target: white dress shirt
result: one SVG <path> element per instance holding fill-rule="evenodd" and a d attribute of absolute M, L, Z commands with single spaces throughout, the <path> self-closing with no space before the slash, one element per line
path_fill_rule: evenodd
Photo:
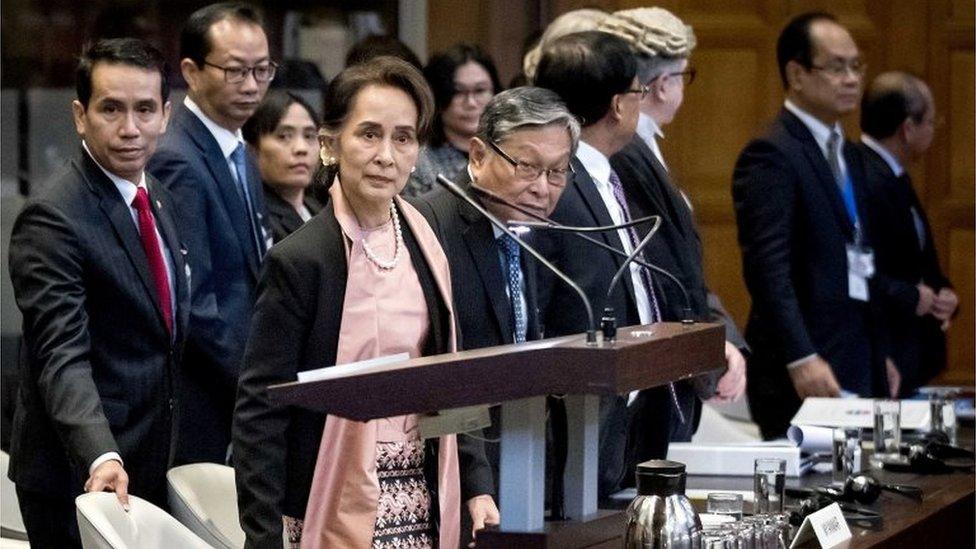
<path fill-rule="evenodd" d="M 799 118 L 804 125 L 809 129 L 822 152 L 829 163 L 827 144 L 831 133 L 836 130 L 840 137 L 841 148 L 839 156 L 839 164 L 842 175 L 846 180 L 848 175 L 846 163 L 843 153 L 844 134 L 843 129 L 839 122 L 835 122 L 833 127 L 828 126 L 818 119 L 797 106 L 789 100 L 784 101 L 784 107 Z"/>
<path fill-rule="evenodd" d="M 896 157 L 882 145 L 870 136 L 866 134 L 862 133 L 861 140 L 863 144 L 877 153 L 888 165 L 896 177 L 899 177 L 906 171 Z"/>
<path fill-rule="evenodd" d="M 664 139 L 663 133 L 660 127 L 654 119 L 643 113 L 640 112 L 636 130 L 637 135 L 644 141 L 667 172 L 669 170 L 663 156 L 657 141 L 658 138 Z"/>
<path fill-rule="evenodd" d="M 125 203 L 129 206 L 131 215 L 137 231 L 139 231 L 138 212 L 132 205 L 139 187 L 146 189 L 148 194 L 145 172 L 142 173 L 138 183 L 126 180 L 105 169 L 92 155 L 84 139 L 81 144 L 88 155 L 117 188 Z M 175 316 L 176 308 L 173 263 L 170 256 L 168 248 L 158 229 L 158 223 L 156 223 L 156 236 L 165 265 L 170 294 L 171 309 Z M 122 463 L 121 455 L 113 451 L 98 456 L 89 467 L 90 476 L 97 467 L 109 460 L 116 460 Z"/>
<path fill-rule="evenodd" d="M 580 139 L 576 155 L 594 182 L 597 190 L 614 224 L 621 224 L 625 222 L 623 211 L 613 194 L 609 181 L 611 167 L 608 159 L 599 151 Z M 640 322 L 648 325 L 653 317 L 650 300 L 640 275 L 641 266 L 632 262 L 629 266 Z M 618 235 L 622 244 L 624 252 L 629 255 L 633 250 L 628 229 L 618 229 Z"/>

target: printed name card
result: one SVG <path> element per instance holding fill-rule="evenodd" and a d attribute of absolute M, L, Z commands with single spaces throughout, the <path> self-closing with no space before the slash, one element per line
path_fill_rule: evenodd
<path fill-rule="evenodd" d="M 807 516 L 801 526 L 790 547 L 792 549 L 803 547 L 819 547 L 823 549 L 832 549 L 847 546 L 852 538 L 852 534 L 839 506 L 836 502 Z"/>

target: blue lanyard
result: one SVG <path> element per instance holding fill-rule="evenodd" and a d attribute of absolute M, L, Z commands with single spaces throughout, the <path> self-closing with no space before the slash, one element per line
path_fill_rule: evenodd
<path fill-rule="evenodd" d="M 849 174 L 845 174 L 844 183 L 841 190 L 844 203 L 847 214 L 855 229 L 855 243 L 860 244 L 861 238 L 861 230 L 854 192 L 853 183 Z"/>

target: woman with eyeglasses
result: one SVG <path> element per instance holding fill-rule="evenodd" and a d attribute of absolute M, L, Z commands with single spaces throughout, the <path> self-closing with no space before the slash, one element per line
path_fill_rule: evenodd
<path fill-rule="evenodd" d="M 476 527 L 499 514 L 491 496 L 493 480 L 480 440 L 449 435 L 424 440 L 419 436 L 419 417 L 414 414 L 359 422 L 278 405 L 268 397 L 267 386 L 296 380 L 298 372 L 403 353 L 416 357 L 451 352 L 457 348 L 448 261 L 433 231 L 420 213 L 399 196 L 429 131 L 433 112 L 432 94 L 418 69 L 397 58 L 382 56 L 343 70 L 330 85 L 322 127 L 320 155 L 330 175 L 329 201 L 315 217 L 270 250 L 265 260 L 241 376 L 234 432 L 235 461 L 242 521 L 250 546 L 280 546 L 282 525 L 290 547 L 316 548 L 423 547 L 459 547 L 462 508 L 467 511 Z"/>
<path fill-rule="evenodd" d="M 273 241 L 277 243 L 303 224 L 319 211 L 321 205 L 307 192 L 319 163 L 317 115 L 314 110 L 304 99 L 290 92 L 276 90 L 270 92 L 242 129 L 243 136 L 256 155 L 262 180 L 269 225 L 272 229 Z"/>
<path fill-rule="evenodd" d="M 475 45 L 459 44 L 430 58 L 424 70 L 424 74 L 433 92 L 436 111 L 430 143 L 421 151 L 416 170 L 412 175 L 404 192 L 407 196 L 417 196 L 427 192 L 436 186 L 436 175 L 441 174 L 454 181 L 467 166 L 470 141 L 476 132 L 481 114 L 488 102 L 501 88 L 494 63 L 488 55 Z"/>

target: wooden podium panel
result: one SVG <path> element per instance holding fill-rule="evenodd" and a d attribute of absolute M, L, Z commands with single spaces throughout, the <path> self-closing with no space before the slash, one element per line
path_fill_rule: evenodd
<path fill-rule="evenodd" d="M 365 420 L 484 404 L 493 404 L 548 394 L 612 395 L 652 387 L 724 367 L 724 328 L 717 324 L 659 323 L 619 329 L 616 342 L 586 345 L 584 334 L 419 358 L 394 364 L 367 367 L 314 382 L 281 384 L 268 388 L 272 397 L 280 402 L 355 420 Z"/>
<path fill-rule="evenodd" d="M 422 414 L 469 406 L 501 404 L 499 499 L 502 527 L 478 544 L 484 546 L 492 536 L 500 546 L 510 546 L 511 540 L 501 541 L 505 535 L 517 533 L 519 546 L 547 546 L 555 538 L 545 533 L 544 506 L 546 394 L 564 394 L 568 418 L 567 461 L 564 477 L 566 514 L 583 519 L 580 524 L 600 531 L 612 516 L 598 517 L 597 495 L 600 395 L 616 395 L 660 385 L 724 367 L 724 328 L 717 324 L 659 323 L 620 329 L 616 341 L 587 345 L 584 334 L 413 359 L 393 364 L 326 368 L 320 380 L 277 385 L 269 388 L 270 397 L 282 403 L 358 421 L 409 414 Z M 563 533 L 567 541 L 587 538 L 571 528 Z M 544 541 L 531 540 L 541 534 Z"/>

